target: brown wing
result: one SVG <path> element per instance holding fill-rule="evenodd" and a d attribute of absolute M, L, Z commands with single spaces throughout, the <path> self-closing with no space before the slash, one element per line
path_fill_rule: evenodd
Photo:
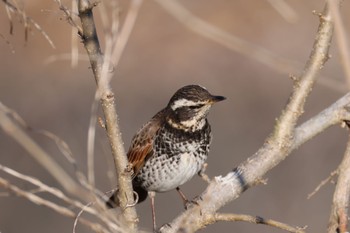
<path fill-rule="evenodd" d="M 153 144 L 156 134 L 160 127 L 163 121 L 164 109 L 156 114 L 153 118 L 140 129 L 133 138 L 129 150 L 127 154 L 128 160 L 132 167 L 134 172 L 133 174 L 133 178 L 136 176 L 145 163 L 153 154 Z"/>

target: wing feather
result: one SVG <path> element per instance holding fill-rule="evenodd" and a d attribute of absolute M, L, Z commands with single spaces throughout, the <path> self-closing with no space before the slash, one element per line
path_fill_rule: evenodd
<path fill-rule="evenodd" d="M 137 175 L 144 165 L 147 160 L 153 155 L 153 143 L 158 131 L 160 128 L 163 121 L 164 109 L 158 113 L 147 123 L 139 130 L 133 138 L 129 150 L 127 154 L 128 160 L 131 165 L 133 169 L 133 179 Z"/>

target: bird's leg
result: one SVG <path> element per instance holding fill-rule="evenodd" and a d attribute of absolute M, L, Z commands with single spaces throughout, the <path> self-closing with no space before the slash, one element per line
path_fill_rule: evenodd
<path fill-rule="evenodd" d="M 208 166 L 208 163 L 204 163 L 202 166 L 201 170 L 198 172 L 198 174 L 205 182 L 210 183 L 210 179 L 208 175 L 206 174 L 205 173 L 206 170 Z"/>
<path fill-rule="evenodd" d="M 186 207 L 189 201 L 188 200 L 184 194 L 180 189 L 181 188 L 177 187 L 176 190 L 179 194 L 184 204 L 185 209 L 188 209 Z"/>
<path fill-rule="evenodd" d="M 149 191 L 148 194 L 150 198 L 151 202 L 152 215 L 153 227 L 153 232 L 155 233 L 157 228 L 156 224 L 155 209 L 155 201 L 154 203 L 155 196 L 155 192 L 153 191 Z"/>
<path fill-rule="evenodd" d="M 177 187 L 176 190 L 179 194 L 182 200 L 183 200 L 184 207 L 186 210 L 193 204 L 197 204 L 197 205 L 199 204 L 195 201 L 191 200 L 191 201 L 187 199 L 183 192 L 181 191 L 179 187 Z"/>

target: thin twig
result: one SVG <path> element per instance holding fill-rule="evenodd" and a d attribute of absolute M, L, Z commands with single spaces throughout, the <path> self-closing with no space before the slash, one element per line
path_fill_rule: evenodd
<path fill-rule="evenodd" d="M 72 67 L 76 67 L 78 64 L 79 59 L 78 40 L 79 39 L 77 35 L 79 32 L 79 28 L 76 26 L 75 28 L 73 24 L 73 26 L 71 32 L 71 65 Z M 72 11 L 74 12 L 78 12 L 77 5 L 75 0 L 73 0 L 71 1 Z M 74 15 L 70 16 L 71 20 L 72 21 L 74 22 L 73 16 Z M 66 14 L 67 16 L 67 13 Z"/>
<path fill-rule="evenodd" d="M 326 179 L 322 180 L 318 186 L 314 189 L 314 191 L 309 194 L 308 193 L 307 199 L 309 199 L 315 195 L 323 186 L 329 182 L 337 175 L 338 175 L 338 169 L 337 169 L 330 173 L 330 174 Z"/>
<path fill-rule="evenodd" d="M 283 0 L 267 0 L 270 4 L 280 15 L 282 17 L 288 22 L 291 23 L 296 23 L 298 19 L 298 15 L 294 9 L 290 6 L 289 6 L 287 2 Z"/>
<path fill-rule="evenodd" d="M 295 65 L 293 65 L 291 61 L 283 58 L 273 53 L 266 49 L 242 39 L 219 28 L 199 18 L 194 15 L 177 1 L 171 0 L 166 1 L 160 0 L 154 0 L 159 4 L 170 14 L 176 19 L 191 30 L 202 36 L 211 40 L 231 50 L 236 51 L 248 57 L 253 58 L 264 64 L 274 70 L 278 70 L 280 72 L 286 72 L 286 69 L 290 74 L 294 69 Z"/>
<path fill-rule="evenodd" d="M 28 39 L 28 23 L 31 23 L 41 34 L 48 42 L 52 48 L 55 48 L 55 46 L 53 42 L 49 36 L 42 28 L 39 24 L 30 17 L 26 15 L 25 11 L 22 10 L 18 8 L 18 7 L 11 3 L 7 0 L 2 0 L 6 7 L 7 14 L 9 18 L 10 22 L 10 34 L 14 33 L 13 32 L 13 24 L 11 14 L 10 15 L 11 12 L 19 15 L 23 20 L 25 31 L 25 41 L 29 40 Z"/>
<path fill-rule="evenodd" d="M 267 219 L 257 216 L 246 215 L 240 214 L 231 214 L 217 213 L 207 218 L 206 221 L 208 224 L 212 224 L 219 221 L 227 221 L 232 222 L 241 221 L 258 224 L 262 224 L 278 228 L 289 232 L 298 233 L 305 233 L 304 229 L 305 227 L 302 228 L 298 227 L 293 227 L 287 224 L 273 220 L 269 219 Z"/>
<path fill-rule="evenodd" d="M 302 65 L 299 61 L 295 61 L 282 57 L 271 51 L 258 45 L 252 43 L 221 29 L 214 25 L 198 17 L 185 8 L 179 1 L 169 0 L 166 1 L 162 0 L 154 0 L 159 4 L 171 15 L 189 29 L 198 34 L 228 49 L 239 53 L 247 57 L 255 60 L 280 73 L 289 74 L 299 69 Z M 327 87 L 340 92 L 346 92 L 347 90 L 342 83 L 339 82 L 334 79 L 325 77 L 321 77 L 318 81 L 320 84 Z M 282 2 L 279 0 L 275 1 L 278 2 Z"/>
<path fill-rule="evenodd" d="M 32 193 L 23 190 L 14 185 L 13 185 L 8 181 L 0 177 L 0 186 L 4 188 L 9 190 L 17 195 L 25 198 L 34 203 L 38 205 L 41 205 L 53 210 L 58 213 L 64 216 L 72 218 L 75 218 L 76 214 L 71 210 L 67 208 L 58 205 L 50 201 L 44 199 Z M 88 220 L 81 218 L 78 220 L 83 224 L 91 228 L 92 229 L 97 232 L 104 232 L 108 233 L 109 231 L 98 223 L 94 223 Z"/>
<path fill-rule="evenodd" d="M 78 222 L 81 217 L 82 213 L 89 207 L 93 204 L 91 203 L 88 204 L 81 209 L 76 216 L 75 221 L 74 219 L 73 229 L 73 233 L 76 233 L 76 229 Z"/>
<path fill-rule="evenodd" d="M 12 36 L 13 33 L 13 27 L 14 29 L 13 25 L 13 21 L 11 12 L 9 4 L 7 4 L 6 5 L 7 1 L 2 1 L 5 3 L 6 14 L 7 14 L 9 21 L 10 25 L 10 29 L 9 31 Z"/>
<path fill-rule="evenodd" d="M 6 108 L 6 113 L 10 116 L 22 127 L 29 131 L 33 131 L 33 132 L 41 134 L 47 137 L 56 143 L 57 146 L 60 151 L 71 165 L 72 165 L 77 178 L 84 187 L 87 187 L 86 177 L 85 176 L 78 168 L 78 166 L 75 159 L 74 158 L 71 150 L 66 142 L 56 135 L 46 130 L 41 130 L 35 129 L 29 126 L 19 114 L 13 110 L 8 108 Z"/>
<path fill-rule="evenodd" d="M 126 17 L 123 25 L 120 32 L 117 36 L 119 36 L 113 49 L 113 53 L 111 55 L 111 60 L 116 67 L 119 63 L 121 57 L 125 48 L 131 33 L 132 29 L 133 29 L 141 6 L 142 0 L 132 0 L 131 5 Z M 117 12 L 113 14 L 115 17 Z M 117 19 L 112 19 L 115 20 Z"/>
<path fill-rule="evenodd" d="M 0 127 L 11 137 L 16 141 L 40 164 L 64 187 L 66 191 L 85 200 L 89 200 L 91 195 L 82 187 L 78 183 L 72 179 L 68 173 L 55 161 L 20 127 L 7 115 L 10 111 L 7 107 L 0 102 Z"/>
<path fill-rule="evenodd" d="M 79 208 L 83 208 L 84 206 L 81 202 L 74 200 L 73 200 L 65 195 L 62 191 L 56 188 L 48 186 L 39 180 L 33 177 L 28 176 L 20 173 L 12 169 L 0 164 L 0 170 L 19 179 L 26 181 L 38 187 L 41 191 L 42 192 L 47 192 L 53 195 L 69 204 Z M 92 209 L 89 209 L 86 211 L 92 214 L 97 215 L 96 211 Z"/>
<path fill-rule="evenodd" d="M 80 201 L 72 199 L 67 196 L 60 190 L 56 188 L 48 186 L 39 180 L 35 178 L 18 172 L 12 169 L 7 167 L 0 164 L 0 170 L 12 176 L 32 184 L 38 187 L 36 191 L 34 190 L 29 191 L 34 194 L 34 191 L 37 192 L 47 192 L 70 205 L 78 208 L 81 209 L 90 214 L 93 215 L 99 219 L 112 229 L 119 229 L 119 227 L 111 221 L 108 215 L 103 214 L 99 211 L 95 209 L 89 207 L 91 204 L 89 204 L 89 206 L 82 204 Z M 96 204 L 97 203 L 92 203 L 92 204 Z"/>
<path fill-rule="evenodd" d="M 95 166 L 94 155 L 95 145 L 96 127 L 97 115 L 98 105 L 98 101 L 100 97 L 98 90 L 97 92 L 96 90 L 94 99 L 91 106 L 90 112 L 90 116 L 88 132 L 87 145 L 87 172 L 89 184 L 93 187 L 95 186 L 95 171 L 94 164 Z"/>
<path fill-rule="evenodd" d="M 341 1 L 339 0 L 328 0 L 329 7 L 333 18 L 334 18 L 335 32 L 338 48 L 338 49 L 340 56 L 341 64 L 342 64 L 345 75 L 348 88 L 349 90 L 350 88 L 350 54 L 347 35 L 343 22 L 340 15 L 340 5 Z"/>
<path fill-rule="evenodd" d="M 74 19 L 74 15 L 78 16 L 78 12 L 71 11 L 65 6 L 63 4 L 61 1 L 62 0 L 54 0 L 58 5 L 60 10 L 63 11 L 63 12 L 65 15 L 68 23 L 74 27 L 78 32 L 79 35 L 83 34 L 82 33 L 82 28 L 76 23 Z M 72 0 L 72 4 L 75 4 L 77 3 L 73 3 L 73 1 Z"/>

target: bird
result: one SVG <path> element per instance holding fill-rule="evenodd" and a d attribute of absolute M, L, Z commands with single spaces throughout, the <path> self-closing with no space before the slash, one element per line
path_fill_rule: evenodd
<path fill-rule="evenodd" d="M 185 203 L 188 201 L 179 187 L 188 181 L 196 174 L 200 174 L 207 159 L 212 139 L 211 128 L 207 118 L 209 111 L 213 104 L 225 100 L 225 97 L 213 95 L 205 88 L 199 85 L 187 85 L 177 90 L 166 106 L 156 114 L 145 124 L 139 129 L 132 139 L 127 155 L 128 161 L 132 171 L 132 183 L 134 191 L 137 195 L 138 203 L 142 202 L 149 196 L 151 200 L 153 227 L 153 232 L 157 229 L 156 225 L 155 208 L 154 203 L 155 193 L 165 192 L 176 189 Z M 115 192 L 106 204 L 110 207 L 115 207 L 117 203 L 117 192 Z"/>

